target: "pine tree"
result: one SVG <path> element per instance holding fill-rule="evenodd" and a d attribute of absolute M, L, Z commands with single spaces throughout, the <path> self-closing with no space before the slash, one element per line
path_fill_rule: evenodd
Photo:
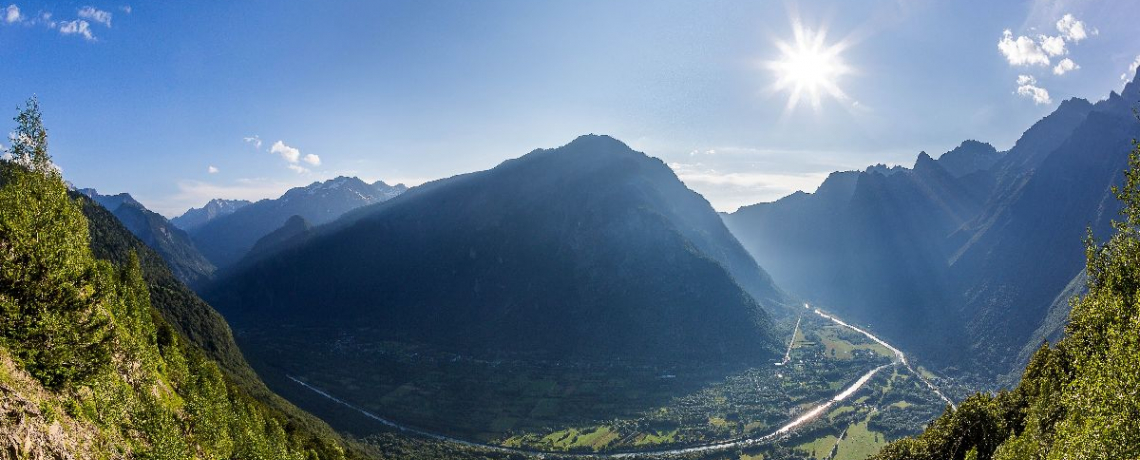
<path fill-rule="evenodd" d="M 112 271 L 108 265 L 95 263 L 88 245 L 86 219 L 67 194 L 67 190 L 47 151 L 47 134 L 43 126 L 37 101 L 33 97 L 16 118 L 17 126 L 12 137 L 11 158 L 0 165 L 0 243 L 0 343 L 8 347 L 29 372 L 50 388 L 57 388 L 74 381 L 85 381 L 109 362 L 107 325 L 108 317 L 100 287 L 111 281 Z"/>

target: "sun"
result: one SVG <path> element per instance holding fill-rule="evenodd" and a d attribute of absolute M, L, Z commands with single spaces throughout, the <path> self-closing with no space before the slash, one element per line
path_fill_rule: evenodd
<path fill-rule="evenodd" d="M 790 92 L 785 110 L 790 111 L 796 108 L 801 99 L 808 98 L 813 108 L 818 111 L 821 105 L 821 99 L 825 94 L 843 102 L 849 98 L 838 85 L 839 78 L 851 71 L 844 62 L 840 53 L 848 46 L 842 41 L 831 45 L 826 44 L 826 30 L 822 29 L 814 31 L 803 27 L 797 20 L 793 24 L 794 42 L 777 41 L 776 45 L 781 53 L 780 59 L 768 63 L 767 67 L 777 74 L 777 79 L 773 85 L 772 90 Z"/>

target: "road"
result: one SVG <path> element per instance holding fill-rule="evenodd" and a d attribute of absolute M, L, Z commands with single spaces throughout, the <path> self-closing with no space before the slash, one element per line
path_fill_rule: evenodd
<path fill-rule="evenodd" d="M 790 354 L 793 348 L 798 334 L 798 330 L 802 320 L 802 314 L 797 320 L 793 333 L 789 342 L 787 350 L 783 359 L 777 366 L 782 366 L 787 364 L 790 360 Z"/>
<path fill-rule="evenodd" d="M 841 392 L 800 415 L 777 430 L 762 436 L 725 441 L 690 447 L 628 452 L 600 453 L 571 453 L 512 448 L 460 439 L 411 427 L 382 417 L 338 398 L 289 374 L 289 379 L 329 400 L 353 410 L 384 425 L 399 431 L 449 443 L 496 452 L 543 457 L 611 459 L 663 458 L 696 453 L 708 453 L 756 446 L 772 442 L 790 435 L 798 428 L 825 413 L 829 408 L 853 395 L 881 370 L 894 365 L 902 365 L 919 378 L 942 399 L 953 406 L 952 402 L 931 382 L 910 367 L 903 352 L 870 333 L 815 308 L 815 313 L 824 318 L 862 334 L 893 352 L 895 356 L 894 362 L 877 367 L 867 372 Z"/>

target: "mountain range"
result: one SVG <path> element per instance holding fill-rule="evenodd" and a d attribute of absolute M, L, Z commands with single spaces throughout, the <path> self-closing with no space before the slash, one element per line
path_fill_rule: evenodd
<path fill-rule="evenodd" d="M 265 199 L 238 207 L 238 203 L 213 201 L 217 206 L 191 210 L 177 219 L 187 224 L 203 222 L 189 230 L 190 235 L 207 259 L 220 268 L 225 268 L 238 262 L 252 249 L 259 239 L 282 227 L 292 216 L 300 216 L 313 225 L 325 224 L 358 207 L 385 201 L 401 194 L 408 189 L 402 184 L 391 186 L 381 181 L 369 184 L 358 178 L 344 176 L 291 189 L 277 199 Z M 212 213 L 213 218 L 203 220 L 202 216 Z"/>
<path fill-rule="evenodd" d="M 214 265 L 203 256 L 187 233 L 174 225 L 164 217 L 148 209 L 127 193 L 112 195 L 103 195 L 94 189 L 87 188 L 76 190 L 81 194 L 88 197 L 109 211 L 134 235 L 160 254 L 176 277 L 182 282 L 192 286 L 200 284 L 211 277 L 216 269 Z"/>
<path fill-rule="evenodd" d="M 1008 152 L 999 152 L 987 144 L 970 140 L 935 159 L 922 152 L 912 168 L 871 167 L 866 170 L 832 173 L 813 194 L 798 192 L 774 202 L 747 206 L 722 218 L 759 263 L 769 269 L 777 283 L 790 292 L 869 325 L 927 361 L 950 372 L 975 374 L 984 383 L 1006 374 L 1005 383 L 1017 378 L 1026 361 L 1044 339 L 1058 339 L 1068 313 L 1068 296 L 1080 289 L 1085 256 L 1079 241 L 1088 229 L 1103 237 L 1119 208 L 1110 189 L 1121 181 L 1132 139 L 1140 137 L 1140 126 L 1132 113 L 1132 104 L 1140 100 L 1140 81 L 1134 79 L 1119 93 L 1095 103 L 1080 99 L 1065 100 L 1055 111 L 1029 128 Z"/>
<path fill-rule="evenodd" d="M 663 162 L 634 151 L 611 137 L 588 135 L 557 149 L 537 150 L 488 170 L 428 183 L 391 200 L 363 208 L 300 239 L 235 270 L 202 291 L 240 329 L 301 325 L 350 331 L 367 327 L 370 335 L 468 353 L 518 353 L 586 359 L 682 360 L 707 359 L 762 361 L 772 357 L 780 341 L 774 334 L 770 312 L 782 313 L 789 300 L 737 242 L 702 196 L 686 188 Z M 304 229 L 304 222 L 294 220 L 291 226 Z"/>
<path fill-rule="evenodd" d="M 212 220 L 232 213 L 252 203 L 247 200 L 212 199 L 207 204 L 200 208 L 191 208 L 181 215 L 170 219 L 174 225 L 186 231 L 194 231 Z"/>

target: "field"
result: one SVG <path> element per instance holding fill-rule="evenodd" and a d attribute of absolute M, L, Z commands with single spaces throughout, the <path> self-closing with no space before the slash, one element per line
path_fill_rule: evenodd
<path fill-rule="evenodd" d="M 370 339 L 370 331 L 362 330 L 349 334 L 307 329 L 243 331 L 239 338 L 260 372 L 292 376 L 379 416 L 419 429 L 473 441 L 534 450 L 574 452 L 628 451 L 689 446 L 767 434 L 793 418 L 795 414 L 824 401 L 872 368 L 890 362 L 892 354 L 882 346 L 816 317 L 805 316 L 787 365 L 736 366 L 728 365 L 687 366 L 620 362 L 579 362 L 512 355 L 465 356 L 408 343 Z M 903 377 L 895 367 L 892 373 L 883 372 L 845 406 L 837 407 L 802 431 L 816 437 L 788 442 L 811 444 L 817 452 L 829 441 L 828 452 L 845 429 L 848 437 L 839 443 L 841 452 L 861 452 L 870 440 L 886 441 L 886 433 L 868 431 L 868 422 L 879 405 L 892 411 L 884 424 L 891 433 L 917 431 L 925 420 L 907 428 L 917 408 L 930 406 L 921 396 L 891 398 Z M 280 378 L 268 378 L 269 383 L 293 399 L 316 396 L 297 391 L 297 385 Z M 349 421 L 340 426 L 335 416 L 331 424 L 363 437 L 379 428 Z M 751 453 L 779 459 L 779 453 L 758 449 Z"/>

